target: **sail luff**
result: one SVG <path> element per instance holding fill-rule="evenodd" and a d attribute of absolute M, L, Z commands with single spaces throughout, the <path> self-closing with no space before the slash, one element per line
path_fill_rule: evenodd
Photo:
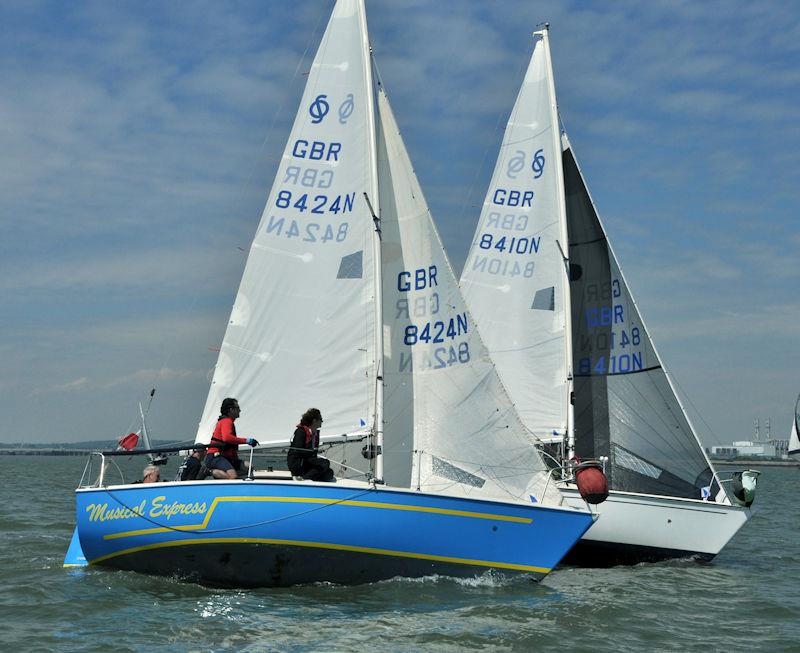
<path fill-rule="evenodd" d="M 384 477 L 383 460 L 384 418 L 383 401 L 383 360 L 384 356 L 382 290 L 382 271 L 380 227 L 380 207 L 375 116 L 375 98 L 372 67 L 372 56 L 368 33 L 364 0 L 358 0 L 359 21 L 361 26 L 361 38 L 364 51 L 366 100 L 367 104 L 368 148 L 371 154 L 370 167 L 370 187 L 368 193 L 371 209 L 378 220 L 372 235 L 374 270 L 375 338 L 375 402 L 373 431 L 378 454 L 375 459 L 375 479 L 382 482 Z"/>
<path fill-rule="evenodd" d="M 635 309 L 643 330 L 648 336 L 649 343 L 659 367 L 663 372 L 669 388 L 681 412 L 681 416 L 688 426 L 696 445 L 712 474 L 716 477 L 716 471 L 705 450 L 674 386 L 672 379 L 657 350 L 650 331 L 648 328 L 638 304 L 630 289 L 613 247 L 608 237 L 608 233 L 598 212 L 590 191 L 566 132 L 565 130 L 562 135 L 562 143 L 563 151 L 570 150 L 572 159 L 593 211 L 599 227 L 605 240 L 605 244 L 622 281 L 632 304 Z"/>
<path fill-rule="evenodd" d="M 543 29 L 535 31 L 534 35 L 540 35 L 543 41 L 551 115 L 553 150 L 557 157 L 556 168 L 557 206 L 560 230 L 562 257 L 564 257 L 564 272 L 566 279 L 563 285 L 563 304 L 566 308 L 571 306 L 569 275 L 569 245 L 566 210 L 565 189 L 557 98 L 555 88 L 555 84 L 549 40 L 549 23 Z M 572 310 L 564 310 L 565 328 L 565 364 L 567 380 L 566 405 L 567 423 L 567 446 L 569 459 L 574 458 L 574 443 L 575 433 L 573 355 L 572 332 Z"/>

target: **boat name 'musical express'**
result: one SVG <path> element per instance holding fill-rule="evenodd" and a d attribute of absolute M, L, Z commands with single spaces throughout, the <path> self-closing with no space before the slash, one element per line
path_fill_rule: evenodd
<path fill-rule="evenodd" d="M 107 503 L 92 503 L 86 506 L 90 522 L 101 522 L 141 517 L 146 514 L 150 517 L 164 517 L 168 519 L 176 515 L 183 515 L 206 514 L 208 507 L 206 502 L 183 503 L 176 501 L 165 503 L 166 496 L 158 496 L 151 500 L 149 512 L 147 512 L 147 500 L 143 499 L 138 506 L 121 506 L 110 509 Z"/>

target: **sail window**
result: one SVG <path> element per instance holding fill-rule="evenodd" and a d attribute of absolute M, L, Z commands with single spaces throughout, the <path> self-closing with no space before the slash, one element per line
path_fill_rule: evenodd
<path fill-rule="evenodd" d="M 363 275 L 363 250 L 342 257 L 337 276 L 338 279 L 360 279 Z"/>
<path fill-rule="evenodd" d="M 479 488 L 483 487 L 485 480 L 435 456 L 432 456 L 432 470 L 435 475 L 455 481 L 459 483 Z"/>
<path fill-rule="evenodd" d="M 535 295 L 531 308 L 535 310 L 543 310 L 554 311 L 555 307 L 554 298 L 555 288 L 552 286 L 548 288 L 538 290 Z"/>
<path fill-rule="evenodd" d="M 628 451 L 618 446 L 613 446 L 614 456 L 614 461 L 615 465 L 622 467 L 643 475 L 658 479 L 661 475 L 662 470 L 634 455 Z"/>

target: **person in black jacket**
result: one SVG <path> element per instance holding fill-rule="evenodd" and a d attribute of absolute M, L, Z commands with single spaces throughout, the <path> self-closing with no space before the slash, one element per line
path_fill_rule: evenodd
<path fill-rule="evenodd" d="M 294 433 L 287 456 L 287 462 L 289 469 L 293 476 L 309 480 L 330 482 L 335 479 L 328 460 L 317 456 L 317 451 L 319 444 L 319 430 L 323 422 L 320 410 L 316 408 L 311 408 L 304 413 Z"/>
<path fill-rule="evenodd" d="M 191 453 L 184 462 L 178 469 L 178 477 L 176 480 L 184 481 L 193 480 L 202 480 L 208 475 L 208 471 L 204 463 L 207 449 L 205 445 L 198 445 L 194 447 Z"/>

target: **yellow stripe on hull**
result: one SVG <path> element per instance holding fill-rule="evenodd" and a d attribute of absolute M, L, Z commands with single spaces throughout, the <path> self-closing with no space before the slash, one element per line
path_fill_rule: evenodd
<path fill-rule="evenodd" d="M 496 562 L 420 553 L 405 552 L 366 547 L 315 542 L 257 538 L 208 538 L 204 539 L 176 540 L 126 549 L 99 557 L 88 562 L 95 564 L 120 556 L 148 550 L 199 544 L 262 544 L 292 546 L 315 548 L 398 557 L 449 563 L 545 574 L 549 573 L 552 569 L 511 563 Z"/>

